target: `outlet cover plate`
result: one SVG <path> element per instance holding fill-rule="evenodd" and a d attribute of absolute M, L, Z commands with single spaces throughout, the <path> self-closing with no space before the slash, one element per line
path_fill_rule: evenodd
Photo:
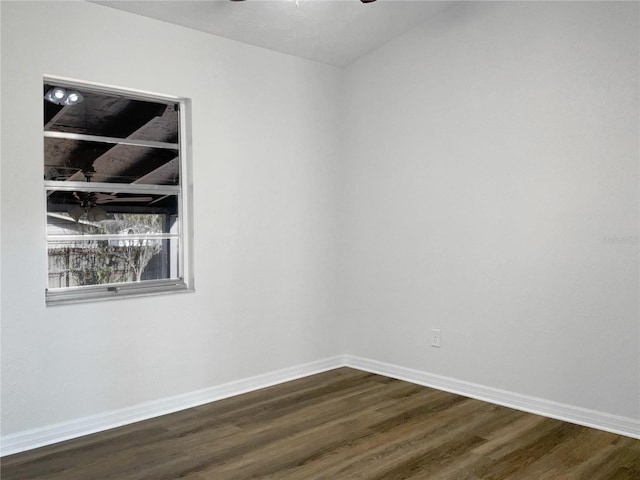
<path fill-rule="evenodd" d="M 440 348 L 441 346 L 441 330 L 439 329 L 432 329 L 431 334 L 431 346 L 436 348 Z"/>

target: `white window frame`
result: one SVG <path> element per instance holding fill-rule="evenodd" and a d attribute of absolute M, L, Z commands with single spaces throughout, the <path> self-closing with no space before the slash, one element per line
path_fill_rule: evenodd
<path fill-rule="evenodd" d="M 47 306 L 51 306 L 173 293 L 191 292 L 195 291 L 193 268 L 193 217 L 192 213 L 193 187 L 191 168 L 191 101 L 187 98 L 154 93 L 102 84 L 87 82 L 50 75 L 45 75 L 42 82 L 66 88 L 86 89 L 91 91 L 125 96 L 132 99 L 152 101 L 159 103 L 180 104 L 178 149 L 180 176 L 178 185 L 120 184 L 121 183 L 79 182 L 45 180 L 43 191 L 44 198 L 45 246 L 48 250 L 49 241 L 62 240 L 92 240 L 88 235 L 69 235 L 57 236 L 47 234 L 47 190 L 127 193 L 140 193 L 174 195 L 178 196 L 178 233 L 154 234 L 157 239 L 178 239 L 178 278 L 109 284 L 48 289 L 49 266 L 45 265 L 45 298 Z M 172 145 L 161 142 L 145 141 L 43 131 L 43 137 L 53 137 L 165 148 Z M 100 240 L 123 240 L 123 235 L 100 235 Z M 132 239 L 127 235 L 124 239 Z"/>

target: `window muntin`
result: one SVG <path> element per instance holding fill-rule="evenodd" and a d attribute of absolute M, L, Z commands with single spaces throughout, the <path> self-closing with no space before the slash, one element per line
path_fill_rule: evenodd
<path fill-rule="evenodd" d="M 44 183 L 47 207 L 47 250 L 48 254 L 47 303 L 54 304 L 192 289 L 188 258 L 187 219 L 187 199 L 183 192 L 184 179 L 188 178 L 182 140 L 187 127 L 181 117 L 186 101 L 140 94 L 45 78 L 45 94 L 55 86 L 80 93 L 83 101 L 70 105 L 56 105 L 44 98 Z"/>

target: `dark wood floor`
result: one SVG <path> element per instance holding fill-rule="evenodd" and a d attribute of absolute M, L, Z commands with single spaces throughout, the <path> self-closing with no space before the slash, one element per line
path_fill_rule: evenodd
<path fill-rule="evenodd" d="M 640 480 L 640 441 L 562 422 L 351 369 L 342 368 L 192 409 L 8 457 L 2 459 L 1 476 L 2 480 L 35 479 L 93 480 L 176 479 L 202 480 L 261 479 L 296 480 L 351 479 L 376 480 L 421 479 L 429 480 L 530 479 Z"/>

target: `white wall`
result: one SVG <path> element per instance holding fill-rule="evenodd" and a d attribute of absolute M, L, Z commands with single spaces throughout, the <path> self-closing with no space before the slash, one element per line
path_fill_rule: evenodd
<path fill-rule="evenodd" d="M 336 114 L 341 72 L 336 69 L 83 2 L 2 2 L 2 435 L 125 407 L 339 354 L 333 340 L 335 314 L 333 310 L 334 208 L 334 164 L 337 160 Z M 43 193 L 42 80 L 44 73 L 191 98 L 193 102 L 193 150 L 196 293 L 58 307 L 45 308 L 44 293 L 46 275 L 45 206 Z"/>
<path fill-rule="evenodd" d="M 351 324 L 349 353 L 452 378 L 635 419 L 640 418 L 640 368 L 638 220 L 639 115 L 638 2 L 465 2 L 357 62 L 347 70 L 344 139 L 345 156 L 341 251 L 341 311 Z M 442 328 L 442 349 L 428 347 L 431 328 Z"/>

